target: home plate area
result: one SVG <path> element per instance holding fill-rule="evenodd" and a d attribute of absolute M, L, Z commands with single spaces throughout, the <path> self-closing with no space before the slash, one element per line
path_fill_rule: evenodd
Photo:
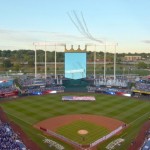
<path fill-rule="evenodd" d="M 94 147 L 100 143 L 115 135 L 115 134 L 119 134 L 124 127 L 125 127 L 125 123 L 116 119 L 111 118 L 102 116 L 95 115 L 79 114 L 76 114 L 72 115 L 65 115 L 51 118 L 41 121 L 33 126 L 44 132 L 48 135 L 52 136 L 73 146 L 78 149 L 86 148 L 90 148 Z"/>

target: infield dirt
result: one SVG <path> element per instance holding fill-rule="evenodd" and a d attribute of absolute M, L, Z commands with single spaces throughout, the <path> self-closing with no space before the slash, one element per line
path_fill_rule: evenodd
<path fill-rule="evenodd" d="M 45 128 L 43 129 L 48 129 L 55 132 L 58 128 L 71 123 L 78 120 L 87 121 L 93 123 L 97 125 L 102 126 L 110 130 L 110 131 L 114 130 L 125 123 L 116 119 L 111 118 L 102 116 L 94 115 L 78 114 L 76 114 L 72 115 L 66 115 L 50 118 L 47 119 L 37 123 L 33 126 L 39 129 L 41 128 L 39 127 Z"/>

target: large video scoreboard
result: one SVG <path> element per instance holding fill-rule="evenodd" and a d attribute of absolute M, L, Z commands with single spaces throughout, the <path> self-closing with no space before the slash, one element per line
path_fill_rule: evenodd
<path fill-rule="evenodd" d="M 86 53 L 84 52 L 78 52 L 80 53 L 72 52 L 66 52 L 65 55 L 65 77 L 68 78 L 73 79 L 77 79 L 86 78 Z"/>

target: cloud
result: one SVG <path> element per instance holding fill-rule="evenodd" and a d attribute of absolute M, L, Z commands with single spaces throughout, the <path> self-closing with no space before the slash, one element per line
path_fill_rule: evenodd
<path fill-rule="evenodd" d="M 14 30 L 4 29 L 0 29 L 0 37 L 1 41 L 0 45 L 0 49 L 20 49 L 24 49 L 28 48 L 30 49 L 34 49 L 34 47 L 33 43 L 36 42 L 45 42 L 60 43 L 64 43 L 68 46 L 73 45 L 81 45 L 81 47 L 84 47 L 85 45 L 86 44 L 90 42 L 90 43 L 97 44 L 97 42 L 93 41 L 90 40 L 82 36 L 78 35 L 68 34 L 69 33 L 54 32 L 38 30 Z"/>
<path fill-rule="evenodd" d="M 68 35 L 70 34 L 65 33 L 53 32 L 45 31 L 27 30 L 14 30 L 4 29 L 0 29 L 0 37 L 1 41 L 0 45 L 0 49 L 8 49 L 6 48 L 14 49 L 14 47 L 19 48 L 17 49 L 26 48 L 34 48 L 33 43 L 34 42 L 38 42 L 47 41 L 55 43 L 63 42 L 64 43 L 72 43 L 76 42 L 78 43 L 79 41 L 82 42 L 84 41 L 84 38 L 80 36 Z"/>
<path fill-rule="evenodd" d="M 21 42 L 22 41 L 31 41 L 32 39 L 32 42 L 37 41 L 52 41 L 50 40 L 57 41 L 74 41 L 72 42 L 78 41 L 76 42 L 81 41 L 88 41 L 90 40 L 82 36 L 67 34 L 68 33 L 52 32 L 47 31 L 27 30 L 14 30 L 0 29 L 0 37 L 3 37 L 3 39 L 8 40 Z"/>
<path fill-rule="evenodd" d="M 150 44 L 150 40 L 144 40 L 141 42 L 148 44 Z"/>

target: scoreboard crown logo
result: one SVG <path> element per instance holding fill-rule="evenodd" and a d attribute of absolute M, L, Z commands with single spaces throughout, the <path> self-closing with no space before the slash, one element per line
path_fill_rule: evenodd
<path fill-rule="evenodd" d="M 80 47 L 80 45 L 78 45 L 78 49 L 75 50 L 73 47 L 73 45 L 71 45 L 71 49 L 67 49 L 65 44 L 65 52 L 86 52 L 87 50 L 87 45 L 85 45 L 85 49 L 82 50 Z"/>

